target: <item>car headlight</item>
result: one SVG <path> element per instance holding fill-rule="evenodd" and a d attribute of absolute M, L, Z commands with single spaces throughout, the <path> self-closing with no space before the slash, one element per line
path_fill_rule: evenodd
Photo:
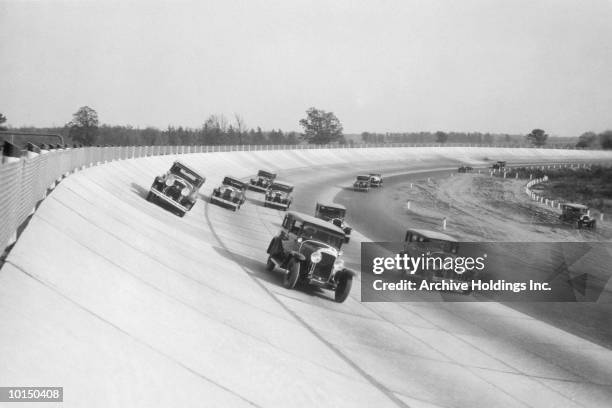
<path fill-rule="evenodd" d="M 317 251 L 312 253 L 310 259 L 312 263 L 316 263 L 315 264 L 320 262 L 322 258 L 322 256 L 320 252 Z"/>
<path fill-rule="evenodd" d="M 334 269 L 338 270 L 343 268 L 344 266 L 344 260 L 339 258 L 337 258 L 334 263 Z"/>
<path fill-rule="evenodd" d="M 171 186 L 173 185 L 175 180 L 174 177 L 170 176 L 168 176 L 165 181 L 165 185 L 167 186 Z"/>
<path fill-rule="evenodd" d="M 189 189 L 186 187 L 181 190 L 181 195 L 183 196 L 187 196 L 189 193 Z"/>

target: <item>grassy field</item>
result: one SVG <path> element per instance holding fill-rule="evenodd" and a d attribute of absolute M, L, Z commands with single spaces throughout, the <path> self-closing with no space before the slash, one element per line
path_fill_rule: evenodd
<path fill-rule="evenodd" d="M 531 171 L 534 178 L 546 175 L 550 178 L 547 183 L 538 184 L 531 189 L 538 192 L 549 199 L 581 203 L 605 213 L 612 213 L 612 167 L 593 166 L 590 168 L 579 168 L 574 169 L 568 168 Z M 528 178 L 529 169 L 517 169 L 519 172 L 519 178 Z M 514 177 L 514 173 L 510 173 L 507 177 Z"/>

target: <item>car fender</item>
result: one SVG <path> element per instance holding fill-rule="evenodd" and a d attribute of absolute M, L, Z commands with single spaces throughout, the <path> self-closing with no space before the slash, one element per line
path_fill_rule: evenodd
<path fill-rule="evenodd" d="M 336 273 L 336 277 L 341 277 L 346 276 L 353 277 L 353 278 L 358 276 L 356 272 L 352 270 L 347 268 L 343 268 L 343 269 L 339 271 Z"/>
<path fill-rule="evenodd" d="M 279 246 L 281 245 L 279 241 L 279 237 L 275 236 L 276 237 L 273 237 L 268 247 L 267 252 L 268 254 L 273 255 L 278 253 Z"/>

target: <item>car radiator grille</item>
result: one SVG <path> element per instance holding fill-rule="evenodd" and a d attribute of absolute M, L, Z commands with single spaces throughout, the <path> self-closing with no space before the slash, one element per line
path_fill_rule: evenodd
<path fill-rule="evenodd" d="M 312 277 L 316 278 L 322 281 L 327 281 L 331 274 L 335 260 L 335 257 L 331 255 L 326 253 L 322 253 L 322 258 L 320 262 L 316 264 L 312 274 Z"/>

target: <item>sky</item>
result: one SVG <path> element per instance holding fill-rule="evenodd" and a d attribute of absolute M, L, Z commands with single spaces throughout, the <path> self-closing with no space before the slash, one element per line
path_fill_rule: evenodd
<path fill-rule="evenodd" d="M 0 0 L 0 109 L 11 126 L 60 126 L 70 121 L 73 113 L 84 104 L 97 110 L 101 123 L 140 127 L 201 126 L 210 114 L 240 115 L 251 128 L 300 130 L 299 121 L 310 106 L 336 113 L 346 132 L 472 131 L 523 134 L 540 127 L 552 135 L 576 136 L 588 131 L 612 129 L 612 0 L 312 0 L 110 1 L 32 1 Z"/>

